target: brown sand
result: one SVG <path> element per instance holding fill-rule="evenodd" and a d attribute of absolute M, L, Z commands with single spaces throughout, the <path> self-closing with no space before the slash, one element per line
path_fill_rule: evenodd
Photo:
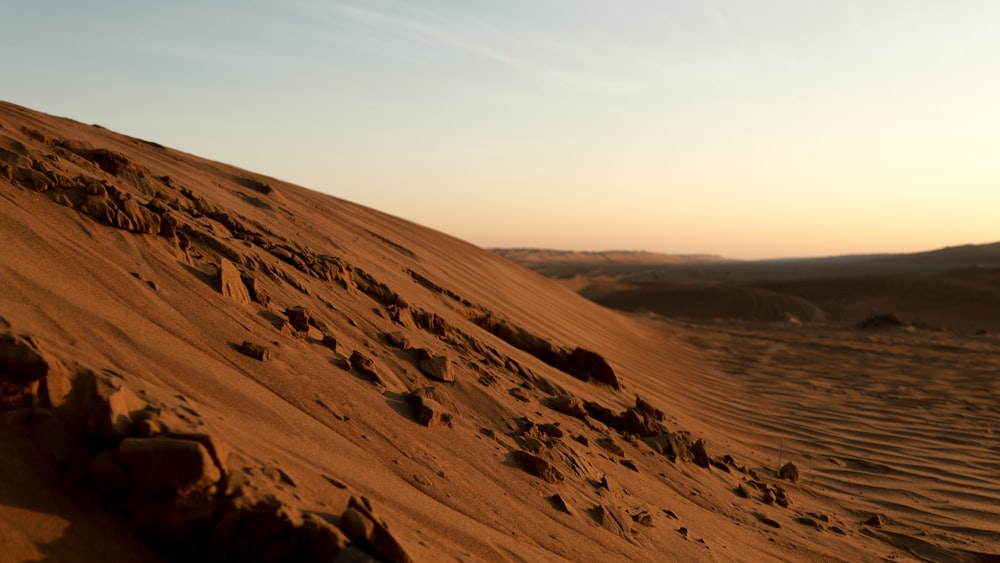
<path fill-rule="evenodd" d="M 134 561 L 152 557 L 138 535 L 161 552 L 219 558 L 332 560 L 308 550 L 365 534 L 384 551 L 417 561 L 678 560 L 733 561 L 975 559 L 975 554 L 998 553 L 996 400 L 994 342 L 939 335 L 727 324 L 698 326 L 611 311 L 502 258 L 455 239 L 358 205 L 98 128 L 0 103 L 0 332 L 34 338 L 50 369 L 40 382 L 7 359 L 0 377 L 6 396 L 0 474 L 1 560 Z M 646 426 L 706 444 L 709 467 L 698 466 L 697 448 L 682 442 L 675 462 L 629 433 L 549 408 L 555 395 L 570 394 L 621 413 L 636 405 L 636 394 L 667 414 L 661 423 L 632 411 Z M 425 427 L 407 394 L 431 386 L 426 404 L 440 424 Z M 271 297 L 267 307 L 233 281 L 226 259 Z M 447 356 L 454 383 L 432 380 L 422 357 Z M 778 448 L 803 474 L 796 482 L 775 476 Z M 268 348 L 263 362 L 239 351 L 244 341 Z M 296 305 L 307 308 L 315 322 L 296 331 Z M 861 523 L 879 512 L 887 516 L 879 528 Z M 784 490 L 787 507 L 763 500 Z M 142 458 L 155 443 L 167 457 Z"/>

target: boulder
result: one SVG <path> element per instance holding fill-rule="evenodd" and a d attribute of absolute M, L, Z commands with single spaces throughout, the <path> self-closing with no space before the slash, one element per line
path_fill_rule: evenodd
<path fill-rule="evenodd" d="M 262 362 L 267 361 L 271 358 L 271 353 L 268 347 L 248 341 L 244 341 L 238 348 L 239 352 L 247 356 Z"/>
<path fill-rule="evenodd" d="M 711 462 L 710 458 L 707 452 L 705 440 L 699 439 L 689 448 L 695 464 L 705 468 L 710 468 Z"/>
<path fill-rule="evenodd" d="M 219 276 L 220 291 L 224 295 L 243 305 L 248 305 L 252 302 L 247 288 L 243 281 L 241 273 L 235 265 L 227 259 L 223 258 L 220 263 Z"/>
<path fill-rule="evenodd" d="M 548 404 L 552 409 L 565 414 L 576 417 L 583 417 L 587 415 L 587 411 L 582 400 L 572 395 L 563 395 L 549 400 Z"/>
<path fill-rule="evenodd" d="M 60 361 L 46 353 L 40 344 L 33 336 L 8 334 L 0 334 L 0 409 L 26 407 L 34 403 L 36 393 L 44 407 L 61 408 L 72 389 L 69 374 L 66 368 Z"/>
<path fill-rule="evenodd" d="M 420 370 L 426 375 L 432 379 L 443 382 L 455 382 L 455 377 L 450 360 L 445 356 L 432 356 L 420 361 L 419 366 Z"/>
<path fill-rule="evenodd" d="M 285 314 L 288 318 L 289 322 L 296 331 L 304 332 L 308 332 L 311 315 L 307 308 L 300 306 L 286 308 Z"/>
<path fill-rule="evenodd" d="M 800 472 L 797 466 L 793 462 L 789 461 L 778 470 L 778 477 L 780 478 L 789 480 L 796 483 L 800 478 Z"/>
<path fill-rule="evenodd" d="M 171 496 L 182 495 L 187 492 L 204 489 L 213 485 L 221 479 L 222 474 L 208 450 L 198 441 L 173 438 L 153 437 L 151 438 L 128 438 L 122 441 L 115 453 L 114 460 L 128 471 L 130 491 Z"/>

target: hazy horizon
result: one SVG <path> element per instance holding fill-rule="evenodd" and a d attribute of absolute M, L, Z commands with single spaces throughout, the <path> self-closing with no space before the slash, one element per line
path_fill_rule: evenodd
<path fill-rule="evenodd" d="M 986 1 L 791 2 L 782 0 L 677 2 L 516 1 L 493 4 L 436 1 L 306 2 L 32 2 L 16 0 L 0 7 L 0 45 L 8 55 L 1 98 L 38 110 L 102 126 L 273 176 L 391 213 L 489 248 L 617 249 L 749 259 L 911 252 L 996 241 L 995 210 L 1000 208 L 1000 166 L 992 148 L 1000 145 L 1000 5 Z"/>

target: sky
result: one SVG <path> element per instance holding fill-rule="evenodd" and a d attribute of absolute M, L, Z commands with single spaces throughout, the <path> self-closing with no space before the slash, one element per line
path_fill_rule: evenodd
<path fill-rule="evenodd" d="M 537 247 L 586 250 L 622 249 L 753 258 L 915 251 L 1000 240 L 1000 1 L 992 0 L 324 0 L 89 0 L 1 0 L 0 5 L 0 99 L 90 123 L 232 164 L 388 212 L 486 247 Z"/>

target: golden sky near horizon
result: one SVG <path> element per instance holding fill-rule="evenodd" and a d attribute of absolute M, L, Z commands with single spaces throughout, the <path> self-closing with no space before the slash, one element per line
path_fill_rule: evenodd
<path fill-rule="evenodd" d="M 6 54 L 0 99 L 103 126 L 274 176 L 398 215 L 484 246 L 526 246 L 574 249 L 640 249 L 672 253 L 711 253 L 743 258 L 918 250 L 998 240 L 995 218 L 1000 194 L 1000 4 L 991 1 L 851 0 L 834 2 L 778 0 L 652 1 L 546 0 L 495 2 L 397 1 L 91 2 L 13 0 L 0 7 L 0 46 Z"/>

